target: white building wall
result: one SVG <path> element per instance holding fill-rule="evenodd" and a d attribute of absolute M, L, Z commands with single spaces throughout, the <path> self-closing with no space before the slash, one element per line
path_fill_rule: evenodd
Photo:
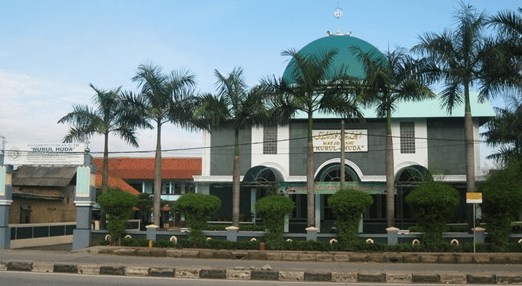
<path fill-rule="evenodd" d="M 392 127 L 394 162 L 395 167 L 394 170 L 395 176 L 402 168 L 413 165 L 419 165 L 428 169 L 428 153 L 427 130 L 427 121 L 423 118 L 407 118 L 405 119 L 392 119 Z M 402 154 L 400 148 L 400 122 L 414 122 L 415 142 L 415 153 Z"/>
<path fill-rule="evenodd" d="M 285 126 L 277 126 L 277 154 L 263 154 L 263 127 L 252 127 L 252 145 L 251 164 L 250 168 L 261 165 L 277 169 L 283 176 L 286 182 L 289 177 L 289 144 L 290 146 L 289 137 L 289 125 Z"/>

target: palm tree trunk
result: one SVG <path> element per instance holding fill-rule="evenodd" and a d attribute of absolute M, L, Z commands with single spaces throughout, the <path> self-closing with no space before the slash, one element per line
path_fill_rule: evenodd
<path fill-rule="evenodd" d="M 394 199 L 394 166 L 393 145 L 391 127 L 391 111 L 388 107 L 387 114 L 387 125 L 386 148 L 386 186 L 387 194 L 387 227 L 393 227 L 394 225 L 395 208 Z"/>
<path fill-rule="evenodd" d="M 161 197 L 162 177 L 161 162 L 162 164 L 161 147 L 161 122 L 159 119 L 157 122 L 157 140 L 155 156 L 154 180 L 154 208 L 153 206 L 154 214 L 154 225 L 161 227 L 160 222 L 161 211 L 160 206 Z"/>
<path fill-rule="evenodd" d="M 104 144 L 103 165 L 102 175 L 101 194 L 105 194 L 108 188 L 108 176 L 109 170 L 108 165 L 108 139 L 109 135 L 107 131 L 104 134 Z M 102 208 L 100 212 L 100 229 L 106 229 L 106 213 L 104 209 Z"/>
<path fill-rule="evenodd" d="M 464 120 L 465 134 L 465 141 L 466 163 L 466 176 L 467 192 L 474 192 L 475 188 L 475 171 L 474 150 L 473 125 L 469 95 L 469 84 L 465 84 L 465 116 Z M 468 228 L 470 232 L 473 227 L 473 215 L 474 217 L 473 209 L 469 203 L 468 205 Z"/>
<path fill-rule="evenodd" d="M 314 185 L 314 160 L 312 135 L 313 121 L 312 116 L 313 115 L 309 114 L 308 121 L 308 132 L 307 155 L 307 167 L 306 171 L 307 181 L 307 226 L 310 227 L 315 225 L 315 208 Z"/>
<path fill-rule="evenodd" d="M 239 142 L 238 144 L 239 137 L 239 130 L 235 128 L 235 148 L 234 152 L 233 175 L 233 209 L 232 220 L 233 226 L 239 227 L 240 200 L 240 166 L 239 147 Z"/>

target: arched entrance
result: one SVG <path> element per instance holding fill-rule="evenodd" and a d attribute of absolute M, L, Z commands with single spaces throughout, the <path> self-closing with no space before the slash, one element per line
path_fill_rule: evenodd
<path fill-rule="evenodd" d="M 278 182 L 283 181 L 283 176 L 275 169 L 265 166 L 256 166 L 247 171 L 241 183 L 241 188 L 240 219 L 256 221 L 257 220 L 257 216 L 255 212 L 255 202 L 259 199 L 265 196 L 276 193 Z"/>
<path fill-rule="evenodd" d="M 336 218 L 335 215 L 328 204 L 328 199 L 332 194 L 323 194 L 319 196 L 321 212 L 320 210 L 321 219 L 320 226 L 320 232 L 332 232 Z M 317 175 L 315 181 L 318 182 L 340 182 L 341 180 L 342 165 L 339 163 L 333 163 L 327 165 L 320 170 Z M 348 165 L 344 165 L 345 182 L 360 182 L 360 179 L 355 171 Z"/>
<path fill-rule="evenodd" d="M 398 171 L 395 178 L 395 183 L 397 192 L 395 196 L 395 214 L 396 226 L 402 229 L 406 229 L 410 226 L 415 224 L 412 208 L 405 202 L 405 197 L 414 189 L 422 183 L 432 179 L 430 172 L 425 168 L 419 165 L 411 165 Z"/>

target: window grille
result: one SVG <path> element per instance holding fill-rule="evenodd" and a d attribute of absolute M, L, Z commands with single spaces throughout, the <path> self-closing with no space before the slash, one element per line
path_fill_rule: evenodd
<path fill-rule="evenodd" d="M 277 154 L 277 126 L 265 126 L 263 129 L 263 154 Z"/>
<path fill-rule="evenodd" d="M 412 122 L 401 122 L 400 125 L 400 147 L 401 153 L 415 153 L 415 138 L 414 123 Z"/>

